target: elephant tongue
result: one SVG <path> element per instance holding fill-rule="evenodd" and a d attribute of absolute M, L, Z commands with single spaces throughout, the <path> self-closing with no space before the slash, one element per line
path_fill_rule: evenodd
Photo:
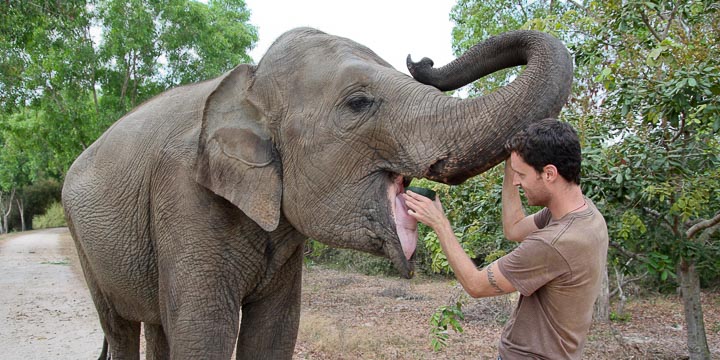
<path fill-rule="evenodd" d="M 410 259 L 416 249 L 418 236 L 417 227 L 417 220 L 408 214 L 408 209 L 402 196 L 397 196 L 396 194 L 395 199 L 394 214 L 396 226 L 396 230 L 399 237 L 402 248 L 405 255 L 406 259 Z"/>

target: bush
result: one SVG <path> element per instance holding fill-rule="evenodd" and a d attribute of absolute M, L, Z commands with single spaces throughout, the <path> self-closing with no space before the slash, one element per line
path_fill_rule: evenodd
<path fill-rule="evenodd" d="M 53 202 L 46 210 L 45 214 L 33 217 L 33 227 L 36 229 L 40 229 L 58 227 L 62 227 L 67 226 L 64 215 L 64 210 L 62 206 L 59 202 Z"/>
<path fill-rule="evenodd" d="M 23 205 L 23 209 L 26 225 L 26 231 L 35 228 L 31 220 L 46 211 L 53 202 L 59 202 L 61 198 L 62 183 L 54 179 L 42 179 L 20 189 L 16 196 L 21 199 Z M 21 231 L 21 218 L 16 206 L 10 216 L 10 229 L 17 231 Z"/>
<path fill-rule="evenodd" d="M 400 276 L 392 264 L 389 259 L 369 254 L 354 250 L 330 247 L 310 238 L 306 244 L 305 249 L 305 260 L 306 264 L 311 265 L 317 263 L 335 269 L 360 273 L 366 275 Z"/>

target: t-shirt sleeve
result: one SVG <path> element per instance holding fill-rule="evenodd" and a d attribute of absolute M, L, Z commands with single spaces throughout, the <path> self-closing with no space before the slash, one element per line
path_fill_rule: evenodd
<path fill-rule="evenodd" d="M 533 219 L 537 228 L 541 229 L 548 225 L 552 218 L 552 214 L 548 208 L 543 208 L 543 209 L 534 214 Z"/>
<path fill-rule="evenodd" d="M 543 241 L 531 238 L 526 238 L 515 250 L 498 260 L 498 267 L 501 272 L 515 288 L 520 293 L 525 296 L 529 296 L 537 290 L 549 282 L 569 272 L 569 267 L 566 261 L 554 248 Z"/>

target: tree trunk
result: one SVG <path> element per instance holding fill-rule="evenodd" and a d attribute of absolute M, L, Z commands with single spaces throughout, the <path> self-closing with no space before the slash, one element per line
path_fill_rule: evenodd
<path fill-rule="evenodd" d="M 16 201 L 17 207 L 20 215 L 21 223 L 21 231 L 25 231 L 26 229 L 25 221 L 24 216 L 24 209 L 23 202 L 21 198 L 17 198 Z"/>
<path fill-rule="evenodd" d="M 705 331 L 704 321 L 701 303 L 699 278 L 692 260 L 682 258 L 678 265 L 677 270 L 684 309 L 687 328 L 687 343 L 690 360 L 707 360 L 711 359 Z"/>
<path fill-rule="evenodd" d="M 9 231 L 9 222 L 8 224 L 9 210 L 7 213 L 3 213 L 3 233 L 7 234 Z"/>
<path fill-rule="evenodd" d="M 15 189 L 12 190 L 6 203 L 2 201 L 2 195 L 0 192 L 0 211 L 2 214 L 2 225 L 0 230 L 2 230 L 0 233 L 8 233 L 9 229 L 8 218 L 11 212 L 15 193 Z M 5 205 L 7 205 L 7 209 L 5 209 Z"/>
<path fill-rule="evenodd" d="M 602 273 L 602 278 L 600 292 L 596 301 L 593 316 L 594 321 L 605 323 L 610 320 L 610 302 L 609 283 L 607 267 L 605 267 Z"/>

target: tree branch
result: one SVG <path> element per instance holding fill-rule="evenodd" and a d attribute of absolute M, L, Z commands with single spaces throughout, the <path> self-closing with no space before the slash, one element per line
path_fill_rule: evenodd
<path fill-rule="evenodd" d="M 643 210 L 647 212 L 652 216 L 659 220 L 662 226 L 674 233 L 675 233 L 675 231 L 672 224 L 657 211 L 653 209 L 644 206 Z"/>
<path fill-rule="evenodd" d="M 686 233 L 687 238 L 690 239 L 694 237 L 698 232 L 703 230 L 714 226 L 720 224 L 720 212 L 710 219 L 702 221 L 692 226 Z"/>
<path fill-rule="evenodd" d="M 12 203 L 14 199 L 16 189 L 13 187 L 10 193 L 9 200 L 8 198 L 7 205 L 7 212 L 4 211 L 4 208 L 2 215 L 6 218 L 8 217 L 11 212 L 12 208 Z M 7 229 L 7 222 L 6 224 L 5 223 Z"/>
<path fill-rule="evenodd" d="M 676 5 L 675 5 L 672 11 L 668 20 L 667 19 L 667 24 L 664 31 L 662 35 L 663 39 L 666 38 L 672 24 L 673 20 L 674 20 L 678 10 L 678 6 Z"/>
<path fill-rule="evenodd" d="M 90 85 L 92 89 L 92 92 L 95 109 L 95 113 L 99 115 L 99 104 L 96 87 L 96 81 L 97 77 L 96 73 L 97 63 L 97 55 L 94 49 L 93 44 L 92 38 L 90 34 L 90 25 L 83 27 L 84 31 L 82 35 L 83 40 L 87 42 L 89 46 L 93 49 L 92 56 L 92 60 L 90 68 L 90 73 L 89 75 L 91 80 Z"/>
<path fill-rule="evenodd" d="M 519 0 L 517 3 L 518 7 L 522 13 L 523 15 L 523 22 L 527 22 L 528 20 L 528 16 L 523 6 L 523 2 Z"/>
<path fill-rule="evenodd" d="M 680 125 L 676 133 L 673 137 L 670 142 L 673 143 L 678 140 L 678 139 L 683 133 L 685 129 L 685 118 L 684 113 L 681 113 L 680 120 L 681 120 Z"/>
<path fill-rule="evenodd" d="M 611 246 L 624 255 L 630 259 L 636 259 L 644 261 L 647 258 L 641 254 L 635 253 L 630 251 L 626 249 L 620 244 L 614 241 L 610 241 L 609 244 Z"/>
<path fill-rule="evenodd" d="M 708 241 L 711 236 L 720 229 L 720 224 L 716 224 L 716 225 L 710 227 L 704 230 L 701 235 L 697 236 L 699 241 L 704 242 Z"/>
<path fill-rule="evenodd" d="M 652 34 L 658 41 L 658 42 L 662 42 L 663 38 L 661 38 L 660 33 L 659 35 L 650 23 L 645 13 L 643 12 L 640 14 L 644 24 L 645 24 Z"/>
<path fill-rule="evenodd" d="M 629 284 L 643 279 L 648 275 L 649 271 L 647 271 L 644 273 L 636 277 L 625 280 L 624 278 L 621 280 L 618 279 L 618 287 L 609 293 L 609 297 L 611 297 L 615 296 L 618 292 L 622 292 L 622 287 Z"/>
<path fill-rule="evenodd" d="M 571 0 L 569 0 L 566 2 L 577 8 L 584 11 L 585 13 L 589 13 L 588 9 L 581 4 L 576 2 L 577 1 Z"/>

